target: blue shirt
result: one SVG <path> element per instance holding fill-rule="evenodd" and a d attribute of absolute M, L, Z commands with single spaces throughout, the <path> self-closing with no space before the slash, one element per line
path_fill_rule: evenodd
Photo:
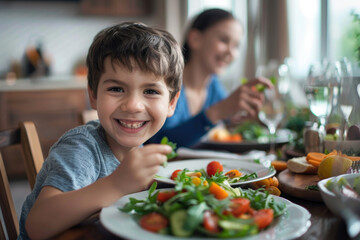
<path fill-rule="evenodd" d="M 25 222 L 28 214 L 40 192 L 44 186 L 52 186 L 64 192 L 80 189 L 93 183 L 99 179 L 109 175 L 117 168 L 119 162 L 112 152 L 105 139 L 105 134 L 103 129 L 98 120 L 96 120 L 70 130 L 63 135 L 51 148 L 49 154 L 37 176 L 35 185 L 33 190 L 26 199 L 23 205 L 20 220 L 20 234 L 18 239 L 29 239 L 25 230 Z"/>
<path fill-rule="evenodd" d="M 200 112 L 196 116 L 191 115 L 189 108 L 190 103 L 187 102 L 186 93 L 186 88 L 182 88 L 176 108 L 174 115 L 167 119 L 160 131 L 147 141 L 147 143 L 160 143 L 162 137 L 167 136 L 169 140 L 177 144 L 177 147 L 190 147 L 197 143 L 200 139 L 203 136 L 214 126 L 205 114 L 206 109 L 223 99 L 227 96 L 227 92 L 216 75 L 213 75 L 210 80 L 207 86 L 207 96 Z"/>

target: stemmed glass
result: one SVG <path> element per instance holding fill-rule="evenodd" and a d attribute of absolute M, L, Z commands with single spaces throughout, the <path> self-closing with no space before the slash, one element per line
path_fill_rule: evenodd
<path fill-rule="evenodd" d="M 261 109 L 258 114 L 259 120 L 264 123 L 267 127 L 269 131 L 270 135 L 270 149 L 269 153 L 275 154 L 275 147 L 276 131 L 278 126 L 282 120 L 284 115 L 285 109 L 284 102 L 281 95 L 278 90 L 276 85 L 272 88 L 268 88 L 264 90 L 264 94 L 265 100 Z"/>
<path fill-rule="evenodd" d="M 322 63 L 316 63 L 311 65 L 309 71 L 308 77 L 304 87 L 305 92 L 311 112 L 318 118 L 320 124 L 318 127 L 320 142 L 319 151 L 322 151 L 324 138 L 326 133 L 325 130 L 326 119 L 330 112 L 331 107 L 330 104 L 332 96 L 332 87 L 330 83 L 331 78 L 333 73 L 329 63 L 324 62 Z"/>
<path fill-rule="evenodd" d="M 347 130 L 349 122 L 349 117 L 352 112 L 354 104 L 354 99 L 358 98 L 355 95 L 356 89 L 354 89 L 355 85 L 353 83 L 351 63 L 345 58 L 340 61 L 336 61 L 336 72 L 338 79 L 340 87 L 340 95 L 339 99 L 340 107 L 344 117 L 343 121 L 341 125 L 342 130 L 341 139 L 339 140 L 345 140 Z"/>
<path fill-rule="evenodd" d="M 264 91 L 264 102 L 258 114 L 258 117 L 261 122 L 266 125 L 269 131 L 270 139 L 269 138 L 270 147 L 269 154 L 276 155 L 275 148 L 276 136 L 277 128 L 283 119 L 285 112 L 285 105 L 283 97 L 288 93 L 288 81 L 287 76 L 288 72 L 288 68 L 286 64 L 279 65 L 275 60 L 271 60 L 266 66 L 262 65 L 258 66 L 256 72 L 256 76 L 265 76 L 271 79 L 274 78 L 275 82 L 273 88 L 266 88 Z"/>

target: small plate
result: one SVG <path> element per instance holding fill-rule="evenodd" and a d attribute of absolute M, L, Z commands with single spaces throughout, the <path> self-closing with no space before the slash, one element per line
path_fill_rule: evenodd
<path fill-rule="evenodd" d="M 244 174 L 251 174 L 255 172 L 259 177 L 229 184 L 232 186 L 242 185 L 261 180 L 274 176 L 277 171 L 272 168 L 268 168 L 264 167 L 264 165 L 247 161 L 236 160 L 224 159 L 215 159 L 192 159 L 180 161 L 169 162 L 165 168 L 161 168 L 156 175 L 155 179 L 160 182 L 171 184 L 175 184 L 175 182 L 170 179 L 171 175 L 175 170 L 180 169 L 187 169 L 191 171 L 203 169 L 206 169 L 207 165 L 212 161 L 218 161 L 223 165 L 224 169 L 223 171 L 226 172 L 232 169 L 237 169 Z"/>
<path fill-rule="evenodd" d="M 182 238 L 173 236 L 156 234 L 143 229 L 138 225 L 130 214 L 119 211 L 118 209 L 124 206 L 129 200 L 129 198 L 144 199 L 148 196 L 147 190 L 142 192 L 136 193 L 125 196 L 120 199 L 112 205 L 101 210 L 100 215 L 100 221 L 106 229 L 117 236 L 127 239 L 140 240 L 146 239 L 149 240 L 199 240 L 201 239 L 208 240 L 213 238 L 199 236 L 195 236 L 187 238 Z M 265 230 L 256 235 L 242 238 L 242 240 L 257 240 L 268 239 L 266 240 L 293 239 L 299 237 L 307 231 L 311 224 L 310 219 L 311 215 L 306 209 L 283 198 L 274 196 L 275 200 L 286 204 L 287 206 L 286 212 L 280 216 Z"/>

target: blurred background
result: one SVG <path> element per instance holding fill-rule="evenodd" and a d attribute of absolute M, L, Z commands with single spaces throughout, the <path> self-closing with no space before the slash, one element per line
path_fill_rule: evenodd
<path fill-rule="evenodd" d="M 5 79 L 9 72 L 14 72 L 17 78 L 27 77 L 23 59 L 24 53 L 33 46 L 40 48 L 48 69 L 43 72 L 47 76 L 70 76 L 76 73 L 81 74 L 81 69 L 89 46 L 95 34 L 101 29 L 111 24 L 129 20 L 139 20 L 149 25 L 164 28 L 173 34 L 178 41 L 182 41 L 182 36 L 188 22 L 194 15 L 205 8 L 218 7 L 232 11 L 243 23 L 246 27 L 246 35 L 241 44 L 241 53 L 239 58 L 223 76 L 228 85 L 244 76 L 251 77 L 255 72 L 255 66 L 266 63 L 272 59 L 283 62 L 287 57 L 291 66 L 292 79 L 300 81 L 306 77 L 309 66 L 312 62 L 324 59 L 333 60 L 346 56 L 359 61 L 359 39 L 355 37 L 355 33 L 360 30 L 359 22 L 354 21 L 354 13 L 360 14 L 360 6 L 356 0 L 344 0 L 340 2 L 335 0 L 295 0 L 289 1 L 283 0 L 275 1 L 224 0 L 220 1 L 212 0 L 96 0 L 44 0 L 38 1 L 0 0 L 0 79 Z"/>

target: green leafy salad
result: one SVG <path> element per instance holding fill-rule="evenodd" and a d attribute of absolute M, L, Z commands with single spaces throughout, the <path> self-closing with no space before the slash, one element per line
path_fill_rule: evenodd
<path fill-rule="evenodd" d="M 356 177 L 351 185 L 344 177 L 342 177 L 338 179 L 336 178 L 328 180 L 325 185 L 327 189 L 333 192 L 335 192 L 337 191 L 349 197 L 360 199 L 360 177 Z"/>
<path fill-rule="evenodd" d="M 200 179 L 200 183 L 193 183 L 193 176 L 188 176 L 185 171 L 181 171 L 175 179 L 175 187 L 172 189 L 157 189 L 157 182 L 153 183 L 148 192 L 148 196 L 144 199 L 130 198 L 128 203 L 118 210 L 132 215 L 141 228 L 155 233 L 180 237 L 200 236 L 204 237 L 227 238 L 242 237 L 254 235 L 267 228 L 271 225 L 274 219 L 283 214 L 286 210 L 286 204 L 282 202 L 278 202 L 275 197 L 262 189 L 254 190 L 250 189 L 232 188 L 227 181 L 219 182 L 214 179 Z"/>

